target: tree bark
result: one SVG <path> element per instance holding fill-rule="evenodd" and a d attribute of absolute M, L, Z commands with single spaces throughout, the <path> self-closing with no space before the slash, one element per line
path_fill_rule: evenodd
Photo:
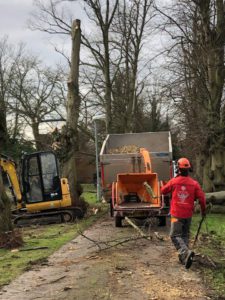
<path fill-rule="evenodd" d="M 6 107 L 5 103 L 3 99 L 0 99 L 0 131 L 0 146 L 1 148 L 5 148 L 6 144 L 8 143 L 8 139 L 7 136 L 8 136 L 7 131 L 6 114 Z"/>
<path fill-rule="evenodd" d="M 203 178 L 203 188 L 205 185 L 205 191 L 218 191 L 225 188 L 225 163 L 224 148 L 225 146 L 224 141 L 225 137 L 224 130 L 224 125 L 221 118 L 222 99 L 224 84 L 225 73 L 224 68 L 224 55 L 225 33 L 225 10 L 223 0 L 219 0 L 215 1 L 215 11 L 217 20 L 214 28 L 211 28 L 210 23 L 210 1 L 201 0 L 199 5 L 200 7 L 200 14 L 202 18 L 203 35 L 205 42 L 205 46 L 207 58 L 207 66 L 208 80 L 207 84 L 209 93 L 208 102 L 208 119 L 209 137 L 206 146 L 207 159 L 204 166 L 205 173 L 209 173 L 209 178 L 211 182 L 211 187 L 207 182 L 207 177 Z"/>
<path fill-rule="evenodd" d="M 13 229 L 13 227 L 11 219 L 11 208 L 10 201 L 6 194 L 3 183 L 2 178 L 2 172 L 0 167 L 0 234 L 4 234 L 6 232 L 12 231 Z"/>
<path fill-rule="evenodd" d="M 67 122 L 66 126 L 67 144 L 65 146 L 67 150 L 66 156 L 64 160 L 62 173 L 64 177 L 68 178 L 70 188 L 70 192 L 72 200 L 72 205 L 76 206 L 79 205 L 79 197 L 77 189 L 77 183 L 76 160 L 76 153 L 78 150 L 78 123 L 80 108 L 80 101 L 81 103 L 79 92 L 79 63 L 80 49 L 81 37 L 80 20 L 74 20 L 72 26 L 72 30 L 71 34 L 72 38 L 71 64 L 71 68 L 68 81 L 67 114 Z"/>
<path fill-rule="evenodd" d="M 38 123 L 34 121 L 32 124 L 32 129 L 34 137 L 36 148 L 37 151 L 40 151 L 42 147 L 41 148 L 41 143 L 39 133 L 39 123 Z"/>

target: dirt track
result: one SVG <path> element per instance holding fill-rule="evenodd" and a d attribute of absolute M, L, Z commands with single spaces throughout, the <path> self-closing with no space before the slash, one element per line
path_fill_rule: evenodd
<path fill-rule="evenodd" d="M 186 270 L 178 263 L 176 254 L 172 246 L 168 237 L 168 228 L 160 229 L 160 235 L 164 236 L 164 241 L 160 241 L 155 236 L 151 242 L 143 239 L 129 242 L 121 246 L 107 250 L 99 252 L 92 242 L 81 236 L 80 236 L 64 246 L 58 251 L 50 257 L 46 264 L 41 266 L 37 266 L 32 270 L 25 273 L 0 291 L 0 299 L 5 300 L 26 300 L 36 299 L 55 300 L 62 299 L 73 300 L 111 299 L 115 300 L 124 299 L 134 300 L 167 299 L 211 299 L 206 296 L 206 291 L 197 272 L 197 268 L 193 265 L 192 269 Z M 104 217 L 91 228 L 85 232 L 85 235 L 95 240 L 100 240 L 105 241 L 125 237 L 129 237 L 136 234 L 135 230 L 131 227 L 127 225 L 122 228 L 115 228 L 111 217 Z M 159 231 L 158 226 L 151 229 L 151 235 L 155 231 Z"/>

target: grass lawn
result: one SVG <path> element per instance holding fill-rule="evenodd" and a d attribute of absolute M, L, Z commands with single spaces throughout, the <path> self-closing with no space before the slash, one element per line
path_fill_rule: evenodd
<path fill-rule="evenodd" d="M 204 266 L 200 266 L 201 271 L 205 282 L 208 287 L 213 290 L 215 295 L 220 297 L 224 297 L 225 293 L 225 215 L 213 214 L 208 214 L 205 222 L 203 222 L 202 227 L 197 244 L 194 251 L 199 252 L 203 255 L 207 256 L 215 262 L 216 266 L 215 268 Z M 195 236 L 201 217 L 199 216 L 194 216 L 192 224 L 192 233 L 193 237 Z"/>
<path fill-rule="evenodd" d="M 8 250 L 0 249 L 0 286 L 7 284 L 16 277 L 25 271 L 30 269 L 33 265 L 44 262 L 46 258 L 66 243 L 74 238 L 78 235 L 77 231 L 86 229 L 107 211 L 108 205 L 104 205 L 96 202 L 96 191 L 92 185 L 85 186 L 83 195 L 85 199 L 90 205 L 90 207 L 99 208 L 99 212 L 95 215 L 91 214 L 77 223 L 56 224 L 39 226 L 34 225 L 29 227 L 25 227 L 21 229 L 23 234 L 24 240 L 25 241 L 24 246 L 17 251 L 17 249 L 12 251 Z M 36 247 L 46 247 L 46 249 L 26 251 L 23 250 Z"/>

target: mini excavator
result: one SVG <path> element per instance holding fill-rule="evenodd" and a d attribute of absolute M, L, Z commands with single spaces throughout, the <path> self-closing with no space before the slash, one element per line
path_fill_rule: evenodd
<path fill-rule="evenodd" d="M 61 222 L 71 222 L 76 218 L 80 218 L 84 215 L 81 207 L 73 207 L 69 190 L 68 179 L 59 177 L 59 170 L 56 156 L 52 151 L 37 152 L 30 154 L 24 154 L 21 159 L 20 171 L 20 175 L 18 176 L 16 164 L 14 160 L 5 155 L 0 154 L 0 166 L 8 178 L 9 186 L 16 207 L 12 212 L 14 224 L 18 224 L 22 220 L 39 219 L 48 218 L 50 223 L 52 218 L 59 218 Z"/>

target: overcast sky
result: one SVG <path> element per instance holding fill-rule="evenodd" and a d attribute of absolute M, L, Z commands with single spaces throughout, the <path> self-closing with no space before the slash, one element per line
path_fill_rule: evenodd
<path fill-rule="evenodd" d="M 26 43 L 28 49 L 29 49 L 34 53 L 40 56 L 40 58 L 50 65 L 52 65 L 56 62 L 62 60 L 62 57 L 54 51 L 54 45 L 58 42 L 59 47 L 66 49 L 69 53 L 71 45 L 69 36 L 63 39 L 61 38 L 37 31 L 31 31 L 27 26 L 27 22 L 30 17 L 30 14 L 35 8 L 34 4 L 35 0 L 0 0 L 0 39 L 4 36 L 8 36 L 11 43 L 15 44 L 21 42 Z M 63 8 L 68 7 L 70 12 L 74 14 L 74 18 L 81 19 L 81 26 L 82 30 L 89 29 L 87 17 L 85 15 L 83 7 L 79 3 L 79 1 L 70 2 L 68 1 L 63 3 Z M 151 38 L 149 42 L 150 44 L 154 44 L 154 47 L 150 47 L 152 52 L 155 49 L 157 53 L 158 44 L 158 38 Z"/>
<path fill-rule="evenodd" d="M 55 43 L 56 37 L 51 37 L 47 34 L 36 31 L 32 31 L 27 28 L 27 21 L 30 17 L 30 13 L 34 10 L 33 0 L 0 0 L 0 39 L 4 36 L 8 36 L 11 43 L 15 44 L 21 42 L 27 43 L 27 48 L 31 50 L 34 54 L 40 55 L 41 58 L 48 63 L 52 63 L 60 60 L 60 55 L 54 52 L 53 43 Z M 77 6 L 75 10 L 76 18 L 83 18 L 84 14 L 82 7 L 77 5 L 76 3 L 66 5 L 73 5 L 73 11 L 75 6 Z M 64 43 L 66 48 L 70 46 L 70 40 L 68 37 L 68 41 Z"/>

